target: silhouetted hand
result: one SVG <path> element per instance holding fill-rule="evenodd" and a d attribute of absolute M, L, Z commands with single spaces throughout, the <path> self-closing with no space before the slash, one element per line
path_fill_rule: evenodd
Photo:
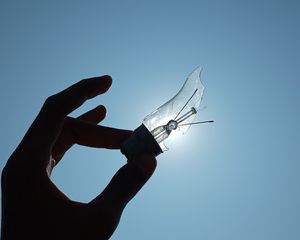
<path fill-rule="evenodd" d="M 142 156 L 133 163 L 126 164 L 117 172 L 103 192 L 89 203 L 83 203 L 72 201 L 67 197 L 53 184 L 49 178 L 52 169 L 60 160 L 66 151 L 74 144 L 78 144 L 91 147 L 114 149 L 119 149 L 122 142 L 130 135 L 131 131 L 115 129 L 97 125 L 105 116 L 106 110 L 102 105 L 77 118 L 66 117 L 67 115 L 84 103 L 88 99 L 92 98 L 107 91 L 112 83 L 110 76 L 104 76 L 83 80 L 77 83 L 61 92 L 50 97 L 46 100 L 41 110 L 17 148 L 9 159 L 2 173 L 2 239 L 73 239 L 107 239 L 111 236 L 118 224 L 122 211 L 126 205 L 142 187 L 152 174 L 156 166 L 156 158 L 149 156 Z"/>

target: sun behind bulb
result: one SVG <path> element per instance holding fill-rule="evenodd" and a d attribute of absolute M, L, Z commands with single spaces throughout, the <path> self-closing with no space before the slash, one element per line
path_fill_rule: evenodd
<path fill-rule="evenodd" d="M 156 156 L 168 149 L 165 147 L 164 142 L 174 131 L 178 131 L 185 133 L 191 125 L 201 123 L 212 122 L 214 121 L 192 122 L 199 108 L 203 96 L 204 88 L 200 78 L 202 68 L 198 67 L 189 75 L 180 91 L 170 100 L 161 106 L 156 110 L 144 118 L 143 122 L 121 146 L 121 152 L 126 156 L 129 161 L 142 154 L 148 154 Z"/>

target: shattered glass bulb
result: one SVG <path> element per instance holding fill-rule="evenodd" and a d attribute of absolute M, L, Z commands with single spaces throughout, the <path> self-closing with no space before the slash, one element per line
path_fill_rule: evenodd
<path fill-rule="evenodd" d="M 171 99 L 149 115 L 145 117 L 141 126 L 137 128 L 129 138 L 122 144 L 121 151 L 129 160 L 134 158 L 136 156 L 143 154 L 150 154 L 156 156 L 158 155 L 167 149 L 164 142 L 174 131 L 178 131 L 184 133 L 189 129 L 191 124 L 205 123 L 203 122 L 192 123 L 200 105 L 204 89 L 203 85 L 200 78 L 202 68 L 198 67 L 189 75 L 180 91 Z M 205 121 L 209 123 L 213 121 Z"/>

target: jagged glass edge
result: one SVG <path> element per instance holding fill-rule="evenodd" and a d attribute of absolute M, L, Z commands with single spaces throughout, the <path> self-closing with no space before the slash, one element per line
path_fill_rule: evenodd
<path fill-rule="evenodd" d="M 197 75 L 197 80 L 199 80 L 199 84 L 198 89 L 200 89 L 200 98 L 197 104 L 197 106 L 194 106 L 197 111 L 197 113 L 193 116 L 192 116 L 188 122 L 188 123 L 192 122 L 198 113 L 198 111 L 202 101 L 205 88 L 201 79 L 201 74 L 203 70 L 204 69 L 200 66 L 198 66 L 189 74 L 183 85 L 179 91 L 175 96 L 165 103 L 158 108 L 150 114 L 148 116 L 164 106 L 170 103 L 181 93 L 192 76 L 196 71 L 200 71 L 199 72 Z M 183 126 L 179 127 L 177 131 L 182 132 L 180 133 L 184 134 L 190 129 L 191 125 L 186 125 L 188 126 Z M 168 149 L 163 140 L 163 142 L 159 143 L 159 145 L 161 148 L 163 152 L 167 151 Z M 145 120 L 147 117 L 146 115 Z M 174 106 L 171 107 L 174 108 Z"/>

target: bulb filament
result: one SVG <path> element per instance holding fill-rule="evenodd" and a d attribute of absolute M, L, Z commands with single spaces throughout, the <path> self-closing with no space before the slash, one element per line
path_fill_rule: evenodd
<path fill-rule="evenodd" d="M 152 136 L 153 136 L 158 143 L 162 142 L 163 141 L 169 136 L 172 131 L 177 129 L 178 126 L 183 126 L 197 124 L 210 122 L 214 122 L 213 121 L 209 121 L 197 122 L 193 123 L 179 124 L 181 123 L 193 115 L 197 113 L 197 111 L 193 106 L 190 111 L 187 112 L 180 117 L 179 116 L 180 114 L 190 101 L 196 93 L 198 89 L 196 89 L 188 100 L 180 110 L 174 119 L 170 120 L 166 125 L 160 126 L 151 131 Z"/>
<path fill-rule="evenodd" d="M 157 142 L 159 143 L 166 139 L 170 134 L 173 130 L 176 130 L 178 126 L 183 126 L 178 124 L 184 121 L 193 115 L 197 113 L 197 110 L 193 107 L 192 106 L 191 110 L 184 114 L 179 118 L 176 120 L 170 120 L 166 125 L 160 126 L 151 131 L 151 133 L 154 137 Z"/>

